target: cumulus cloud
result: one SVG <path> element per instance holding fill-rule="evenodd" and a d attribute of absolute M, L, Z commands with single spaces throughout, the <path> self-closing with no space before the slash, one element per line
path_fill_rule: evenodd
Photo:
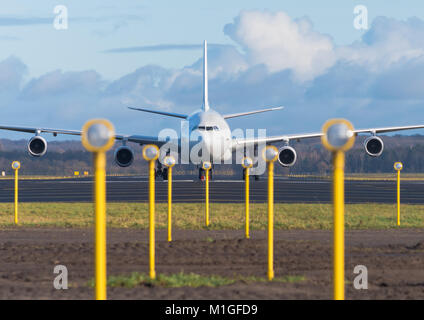
<path fill-rule="evenodd" d="M 314 31 L 312 23 L 308 18 L 303 18 L 294 20 L 288 16 L 285 12 L 275 12 L 245 11 L 235 18 L 233 24 L 227 24 L 224 28 L 224 32 L 237 43 L 241 45 L 246 52 L 251 64 L 264 64 L 272 72 L 276 72 L 288 69 L 291 69 L 299 80 L 309 80 L 324 72 L 335 63 L 335 57 L 333 41 L 329 36 Z"/>
<path fill-rule="evenodd" d="M 21 96 L 25 98 L 33 99 L 35 97 L 58 96 L 68 94 L 72 94 L 72 95 L 85 93 L 90 95 L 98 92 L 101 88 L 102 83 L 100 78 L 102 77 L 96 71 L 70 72 L 64 72 L 57 70 L 41 76 L 41 77 L 33 79 L 26 85 Z"/>
<path fill-rule="evenodd" d="M 228 79 L 230 77 L 238 76 L 239 73 L 248 69 L 249 68 L 249 64 L 246 59 L 246 57 L 237 50 L 235 46 L 228 45 L 214 46 L 210 46 L 208 43 L 208 76 L 212 79 L 216 77 L 224 77 Z M 203 71 L 203 59 L 201 58 L 196 62 L 192 65 L 184 69 L 192 69 L 197 71 L 201 76 Z"/>
<path fill-rule="evenodd" d="M 159 66 L 149 65 L 140 68 L 133 72 L 109 84 L 104 92 L 104 95 L 109 98 L 114 98 L 119 100 L 121 105 L 134 106 L 142 106 L 153 107 L 164 110 L 171 110 L 174 105 L 172 101 L 168 101 L 165 96 L 172 82 L 172 76 L 173 72 Z"/>
<path fill-rule="evenodd" d="M 377 17 L 373 22 L 370 30 L 363 35 L 362 39 L 348 46 L 344 46 L 337 49 L 337 53 L 338 59 L 348 61 L 360 65 L 366 66 L 373 71 L 378 72 L 388 68 L 395 64 L 400 63 L 423 56 L 424 52 L 424 21 L 418 18 L 411 18 L 405 21 L 400 21 L 392 18 L 382 17 Z"/>
<path fill-rule="evenodd" d="M 418 58 L 410 59 L 409 61 L 396 63 L 389 69 L 385 70 L 378 75 L 370 89 L 370 96 L 379 99 L 401 100 L 405 102 L 412 101 L 424 101 L 424 55 Z"/>
<path fill-rule="evenodd" d="M 0 62 L 0 92 L 9 91 L 15 91 L 19 89 L 24 79 L 24 77 L 27 73 L 27 67 L 21 60 L 16 57 L 12 56 Z"/>

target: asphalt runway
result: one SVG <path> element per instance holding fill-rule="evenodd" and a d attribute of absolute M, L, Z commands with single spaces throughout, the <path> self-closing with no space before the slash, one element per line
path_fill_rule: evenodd
<path fill-rule="evenodd" d="M 77 178 L 75 179 L 40 180 L 19 180 L 19 202 L 92 202 L 92 194 L 93 182 L 91 178 Z M 274 198 L 276 203 L 331 203 L 331 181 L 325 180 L 291 179 L 276 177 Z M 362 203 L 366 202 L 395 203 L 396 199 L 396 181 L 346 181 L 345 186 L 346 203 Z M 130 177 L 107 177 L 107 201 L 140 202 L 148 202 L 148 179 L 144 176 L 134 176 Z M 228 203 L 244 202 L 244 180 L 225 180 L 218 177 L 210 182 L 210 198 L 211 202 Z M 204 202 L 205 183 L 198 180 L 194 177 L 174 177 L 173 184 L 173 202 Z M 401 185 L 401 203 L 407 203 L 420 204 L 424 203 L 424 181 L 403 181 Z M 267 182 L 262 176 L 260 181 L 251 180 L 251 190 L 250 194 L 251 202 L 267 202 Z M 0 202 L 14 202 L 14 180 L 0 180 Z M 156 185 L 156 201 L 161 202 L 167 202 L 167 181 L 157 180 Z"/>

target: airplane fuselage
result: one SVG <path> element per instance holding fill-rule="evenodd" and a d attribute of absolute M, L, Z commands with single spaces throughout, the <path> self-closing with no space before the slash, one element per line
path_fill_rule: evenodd
<path fill-rule="evenodd" d="M 196 153 L 198 149 L 202 149 L 202 152 L 207 152 L 210 156 L 210 161 L 215 162 L 219 162 L 227 160 L 231 158 L 232 148 L 231 130 L 226 120 L 219 113 L 209 108 L 207 111 L 201 110 L 197 110 L 188 116 L 187 120 L 188 122 L 190 138 L 190 152 Z"/>

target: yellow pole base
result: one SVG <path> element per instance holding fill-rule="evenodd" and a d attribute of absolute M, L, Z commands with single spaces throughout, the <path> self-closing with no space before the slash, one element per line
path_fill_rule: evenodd
<path fill-rule="evenodd" d="M 274 174 L 274 163 L 269 161 L 268 166 L 268 280 L 273 280 L 274 276 Z"/>
<path fill-rule="evenodd" d="M 210 223 L 209 220 L 209 170 L 205 170 L 206 182 L 206 187 L 205 196 L 206 200 L 205 209 L 205 223 L 206 227 L 208 227 Z"/>
<path fill-rule="evenodd" d="M 245 235 L 248 240 L 250 238 L 249 219 L 250 219 L 249 214 L 249 201 L 250 203 L 249 194 L 250 196 L 249 187 L 250 187 L 249 184 L 250 183 L 249 178 L 249 168 L 246 168 L 245 171 Z"/>
<path fill-rule="evenodd" d="M 106 174 L 105 170 L 106 164 L 106 156 L 104 152 L 98 152 L 94 154 L 95 180 L 95 184 L 94 188 L 95 194 L 95 285 L 96 283 L 95 290 L 96 300 L 106 300 L 107 283 L 106 268 L 106 180 Z"/>
<path fill-rule="evenodd" d="M 14 202 L 15 200 L 15 205 L 14 212 L 15 210 L 14 220 L 15 224 L 18 224 L 18 169 L 15 169 L 15 197 Z"/>
<path fill-rule="evenodd" d="M 156 278 L 155 267 L 155 173 L 154 175 L 155 167 L 155 160 L 151 160 L 149 163 L 149 272 L 151 280 Z"/>
<path fill-rule="evenodd" d="M 343 151 L 335 151 L 333 155 L 333 165 L 334 169 L 333 178 L 333 190 L 334 230 L 333 241 L 334 245 L 333 250 L 333 266 L 334 272 L 333 277 L 334 289 L 334 300 L 344 300 L 344 175 L 345 155 Z"/>
<path fill-rule="evenodd" d="M 397 225 L 400 226 L 400 170 L 398 170 L 397 173 Z"/>
<path fill-rule="evenodd" d="M 168 242 L 171 242 L 172 240 L 172 167 L 169 167 L 168 170 Z"/>

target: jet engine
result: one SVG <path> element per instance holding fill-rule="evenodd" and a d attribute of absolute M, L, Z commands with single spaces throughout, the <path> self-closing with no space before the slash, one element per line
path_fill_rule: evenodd
<path fill-rule="evenodd" d="M 296 161 L 297 157 L 297 155 L 295 149 L 289 146 L 285 146 L 279 149 L 278 160 L 281 166 L 286 167 L 290 167 L 294 165 Z"/>
<path fill-rule="evenodd" d="M 134 154 L 132 150 L 132 149 L 127 146 L 122 146 L 115 150 L 114 158 L 116 163 L 116 164 L 120 166 L 121 167 L 127 167 L 131 165 L 133 163 L 134 159 Z"/>
<path fill-rule="evenodd" d="M 384 144 L 381 138 L 380 138 L 376 136 L 372 136 L 367 138 L 364 142 L 364 147 L 367 154 L 371 156 L 376 157 L 380 156 L 382 153 L 384 148 Z"/>
<path fill-rule="evenodd" d="M 28 145 L 28 150 L 31 156 L 38 157 L 40 157 L 44 155 L 47 151 L 47 143 L 45 139 L 43 137 L 39 136 L 34 136 L 29 140 Z"/>

